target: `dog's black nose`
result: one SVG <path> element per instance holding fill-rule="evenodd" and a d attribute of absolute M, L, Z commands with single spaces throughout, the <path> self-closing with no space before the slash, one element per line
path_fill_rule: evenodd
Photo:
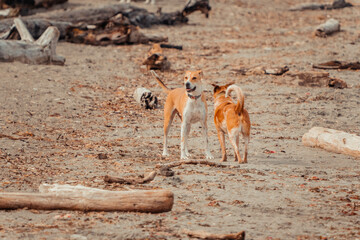
<path fill-rule="evenodd" d="M 185 85 L 187 89 L 190 89 L 191 87 L 190 83 L 188 82 L 187 81 Z"/>

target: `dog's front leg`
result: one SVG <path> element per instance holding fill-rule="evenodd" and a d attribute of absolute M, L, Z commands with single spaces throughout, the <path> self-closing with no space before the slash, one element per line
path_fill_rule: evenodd
<path fill-rule="evenodd" d="M 187 145 L 189 129 L 189 123 L 186 122 L 184 118 L 181 125 L 181 159 L 188 159 L 187 152 Z"/>

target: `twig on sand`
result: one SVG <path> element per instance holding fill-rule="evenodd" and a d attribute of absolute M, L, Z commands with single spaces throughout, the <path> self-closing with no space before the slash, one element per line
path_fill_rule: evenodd
<path fill-rule="evenodd" d="M 130 184 L 128 185 L 135 184 L 143 184 L 151 182 L 155 178 L 157 174 L 156 171 L 153 171 L 143 178 L 128 178 L 128 179 L 117 177 L 107 175 L 104 177 L 104 181 L 108 183 L 113 183 Z"/>
<path fill-rule="evenodd" d="M 214 234 L 203 231 L 193 231 L 185 229 L 182 232 L 186 234 L 191 237 L 203 239 L 220 240 L 245 240 L 245 231 L 237 232 L 239 233 L 227 234 Z"/>

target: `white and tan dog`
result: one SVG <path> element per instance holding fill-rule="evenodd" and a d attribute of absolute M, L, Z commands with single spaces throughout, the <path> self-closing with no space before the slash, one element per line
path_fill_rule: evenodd
<path fill-rule="evenodd" d="M 209 149 L 207 130 L 207 105 L 204 93 L 203 95 L 202 71 L 187 71 L 184 77 L 184 82 L 185 88 L 177 88 L 172 90 L 166 87 L 166 86 L 155 72 L 151 70 L 151 72 L 159 84 L 167 95 L 167 96 L 164 108 L 164 135 L 163 156 L 167 156 L 169 155 L 167 147 L 168 143 L 168 139 L 167 138 L 171 124 L 175 115 L 178 114 L 181 119 L 181 159 L 188 159 L 190 156 L 188 149 L 188 138 L 191 127 L 191 124 L 199 122 L 201 123 L 203 135 L 205 139 L 206 147 L 206 158 L 212 159 L 213 157 Z"/>
<path fill-rule="evenodd" d="M 145 4 L 150 4 L 148 3 L 154 4 L 157 2 L 154 0 L 145 0 Z M 131 3 L 131 0 L 120 0 L 120 3 L 126 3 L 124 2 L 128 3 Z"/>

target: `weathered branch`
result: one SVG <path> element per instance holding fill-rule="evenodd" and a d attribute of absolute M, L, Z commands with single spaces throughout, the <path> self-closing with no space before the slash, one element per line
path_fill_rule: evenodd
<path fill-rule="evenodd" d="M 360 70 L 360 63 L 359 61 L 355 62 L 350 62 L 340 61 L 334 60 L 336 61 L 331 61 L 323 63 L 313 65 L 313 68 L 322 69 L 340 69 L 347 70 L 345 69 L 352 70 Z"/>
<path fill-rule="evenodd" d="M 156 165 L 157 168 L 161 168 L 161 167 L 169 169 L 171 168 L 180 166 L 185 164 L 194 165 L 205 165 L 214 167 L 218 167 L 223 168 L 228 166 L 221 164 L 213 162 L 212 162 L 205 160 L 184 160 L 186 161 L 181 161 L 175 162 L 168 164 L 160 164 Z"/>
<path fill-rule="evenodd" d="M 216 234 L 210 233 L 203 231 L 193 231 L 185 229 L 182 232 L 186 234 L 191 237 L 203 239 L 220 240 L 245 240 L 245 231 L 237 232 L 239 233 L 227 234 Z"/>
<path fill-rule="evenodd" d="M 304 3 L 290 8 L 289 10 L 291 11 L 295 11 L 314 10 L 326 10 L 339 9 L 347 7 L 351 7 L 354 6 L 350 3 L 348 3 L 344 0 L 333 0 L 335 1 L 331 4 L 313 3 Z"/>
<path fill-rule="evenodd" d="M 156 171 L 153 171 L 143 178 L 128 178 L 128 179 L 117 177 L 107 175 L 104 177 L 104 181 L 110 183 L 114 183 L 127 184 L 131 185 L 132 184 L 143 184 L 151 182 L 155 178 L 157 174 Z"/>

